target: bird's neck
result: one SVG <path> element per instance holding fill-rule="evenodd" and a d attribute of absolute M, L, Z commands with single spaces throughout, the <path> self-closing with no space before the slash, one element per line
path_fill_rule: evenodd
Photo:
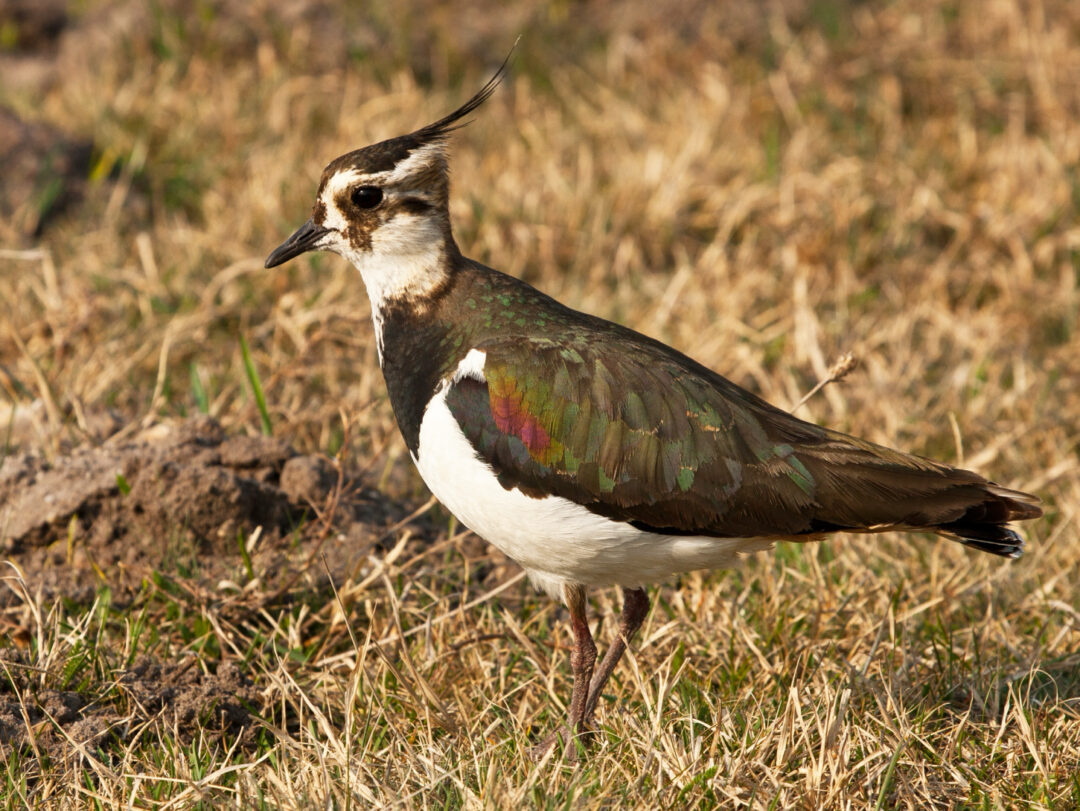
<path fill-rule="evenodd" d="M 370 300 L 380 361 L 382 365 L 384 354 L 384 326 L 390 311 L 409 310 L 421 316 L 430 309 L 450 284 L 460 254 L 451 234 L 436 221 L 430 220 L 421 225 L 415 223 L 399 232 L 387 227 L 380 229 L 373 240 L 370 250 L 350 252 L 346 257 L 360 273 Z"/>
<path fill-rule="evenodd" d="M 380 309 L 373 311 L 379 350 L 379 360 L 392 406 L 400 429 L 410 451 L 418 454 L 419 428 L 427 405 L 441 383 L 455 367 L 468 348 L 466 339 L 468 332 L 454 317 L 455 312 L 460 313 L 460 287 L 463 281 L 460 269 L 450 262 L 445 282 L 430 292 L 428 297 L 420 300 L 399 298 L 388 299 Z"/>

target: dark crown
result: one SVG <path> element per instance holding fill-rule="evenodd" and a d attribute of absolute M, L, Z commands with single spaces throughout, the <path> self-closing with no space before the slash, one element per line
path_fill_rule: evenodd
<path fill-rule="evenodd" d="M 383 141 L 342 155 L 330 163 L 324 171 L 324 179 L 342 170 L 355 169 L 368 173 L 389 171 L 420 147 L 445 141 L 449 134 L 470 122 L 461 120 L 474 111 L 492 95 L 504 77 L 510 57 L 509 53 L 495 73 L 479 91 L 459 108 L 437 121 L 411 133 Z"/>

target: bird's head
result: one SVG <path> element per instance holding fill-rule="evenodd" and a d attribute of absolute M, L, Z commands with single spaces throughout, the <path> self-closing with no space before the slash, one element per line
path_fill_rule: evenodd
<path fill-rule="evenodd" d="M 458 255 L 449 224 L 447 146 L 449 133 L 463 125 L 462 119 L 481 105 L 496 89 L 506 68 L 505 62 L 477 94 L 451 114 L 412 133 L 361 148 L 336 158 L 324 169 L 310 219 L 269 255 L 265 264 L 270 269 L 310 250 L 329 250 L 344 257 L 360 270 L 374 306 L 379 307 L 391 299 L 420 297 L 448 273 L 447 263 Z"/>

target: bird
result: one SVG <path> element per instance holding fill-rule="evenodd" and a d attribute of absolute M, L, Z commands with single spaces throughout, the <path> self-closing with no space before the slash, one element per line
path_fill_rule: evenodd
<path fill-rule="evenodd" d="M 493 94 L 507 70 L 507 62 L 460 108 L 418 130 L 342 154 L 323 169 L 310 218 L 269 255 L 264 264 L 270 269 L 311 250 L 336 252 L 358 269 L 370 300 L 378 359 L 400 433 L 426 486 L 459 521 L 525 568 L 534 584 L 567 606 L 573 638 L 570 660 L 573 682 L 566 719 L 533 753 L 540 757 L 560 741 L 573 758 L 582 751 L 603 689 L 651 607 L 646 587 L 689 571 L 731 567 L 745 553 L 771 548 L 778 541 L 814 542 L 834 533 L 874 533 L 897 530 L 939 534 L 975 550 L 1009 558 L 1020 557 L 1025 542 L 1009 523 L 1041 516 L 1040 499 L 955 467 L 870 442 L 796 418 L 666 344 L 618 324 L 567 307 L 528 284 L 464 256 L 454 238 L 449 212 L 449 138 Z M 619 587 L 623 599 L 616 637 L 600 661 L 588 622 L 588 588 Z"/>

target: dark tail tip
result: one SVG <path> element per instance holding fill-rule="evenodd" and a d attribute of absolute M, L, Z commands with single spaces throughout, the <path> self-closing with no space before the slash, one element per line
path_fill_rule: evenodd
<path fill-rule="evenodd" d="M 1024 541 L 1007 523 L 1011 521 L 1037 518 L 1043 514 L 1039 499 L 1027 493 L 990 484 L 986 487 L 988 498 L 970 507 L 959 519 L 939 525 L 937 529 L 969 547 L 985 552 L 1014 559 L 1023 555 Z"/>
<path fill-rule="evenodd" d="M 957 540 L 964 545 L 977 550 L 1012 559 L 1016 559 L 1022 556 L 1025 544 L 1024 540 L 1014 531 L 1005 527 L 998 527 L 1001 532 L 1001 538 L 996 540 L 990 540 L 957 536 Z"/>

